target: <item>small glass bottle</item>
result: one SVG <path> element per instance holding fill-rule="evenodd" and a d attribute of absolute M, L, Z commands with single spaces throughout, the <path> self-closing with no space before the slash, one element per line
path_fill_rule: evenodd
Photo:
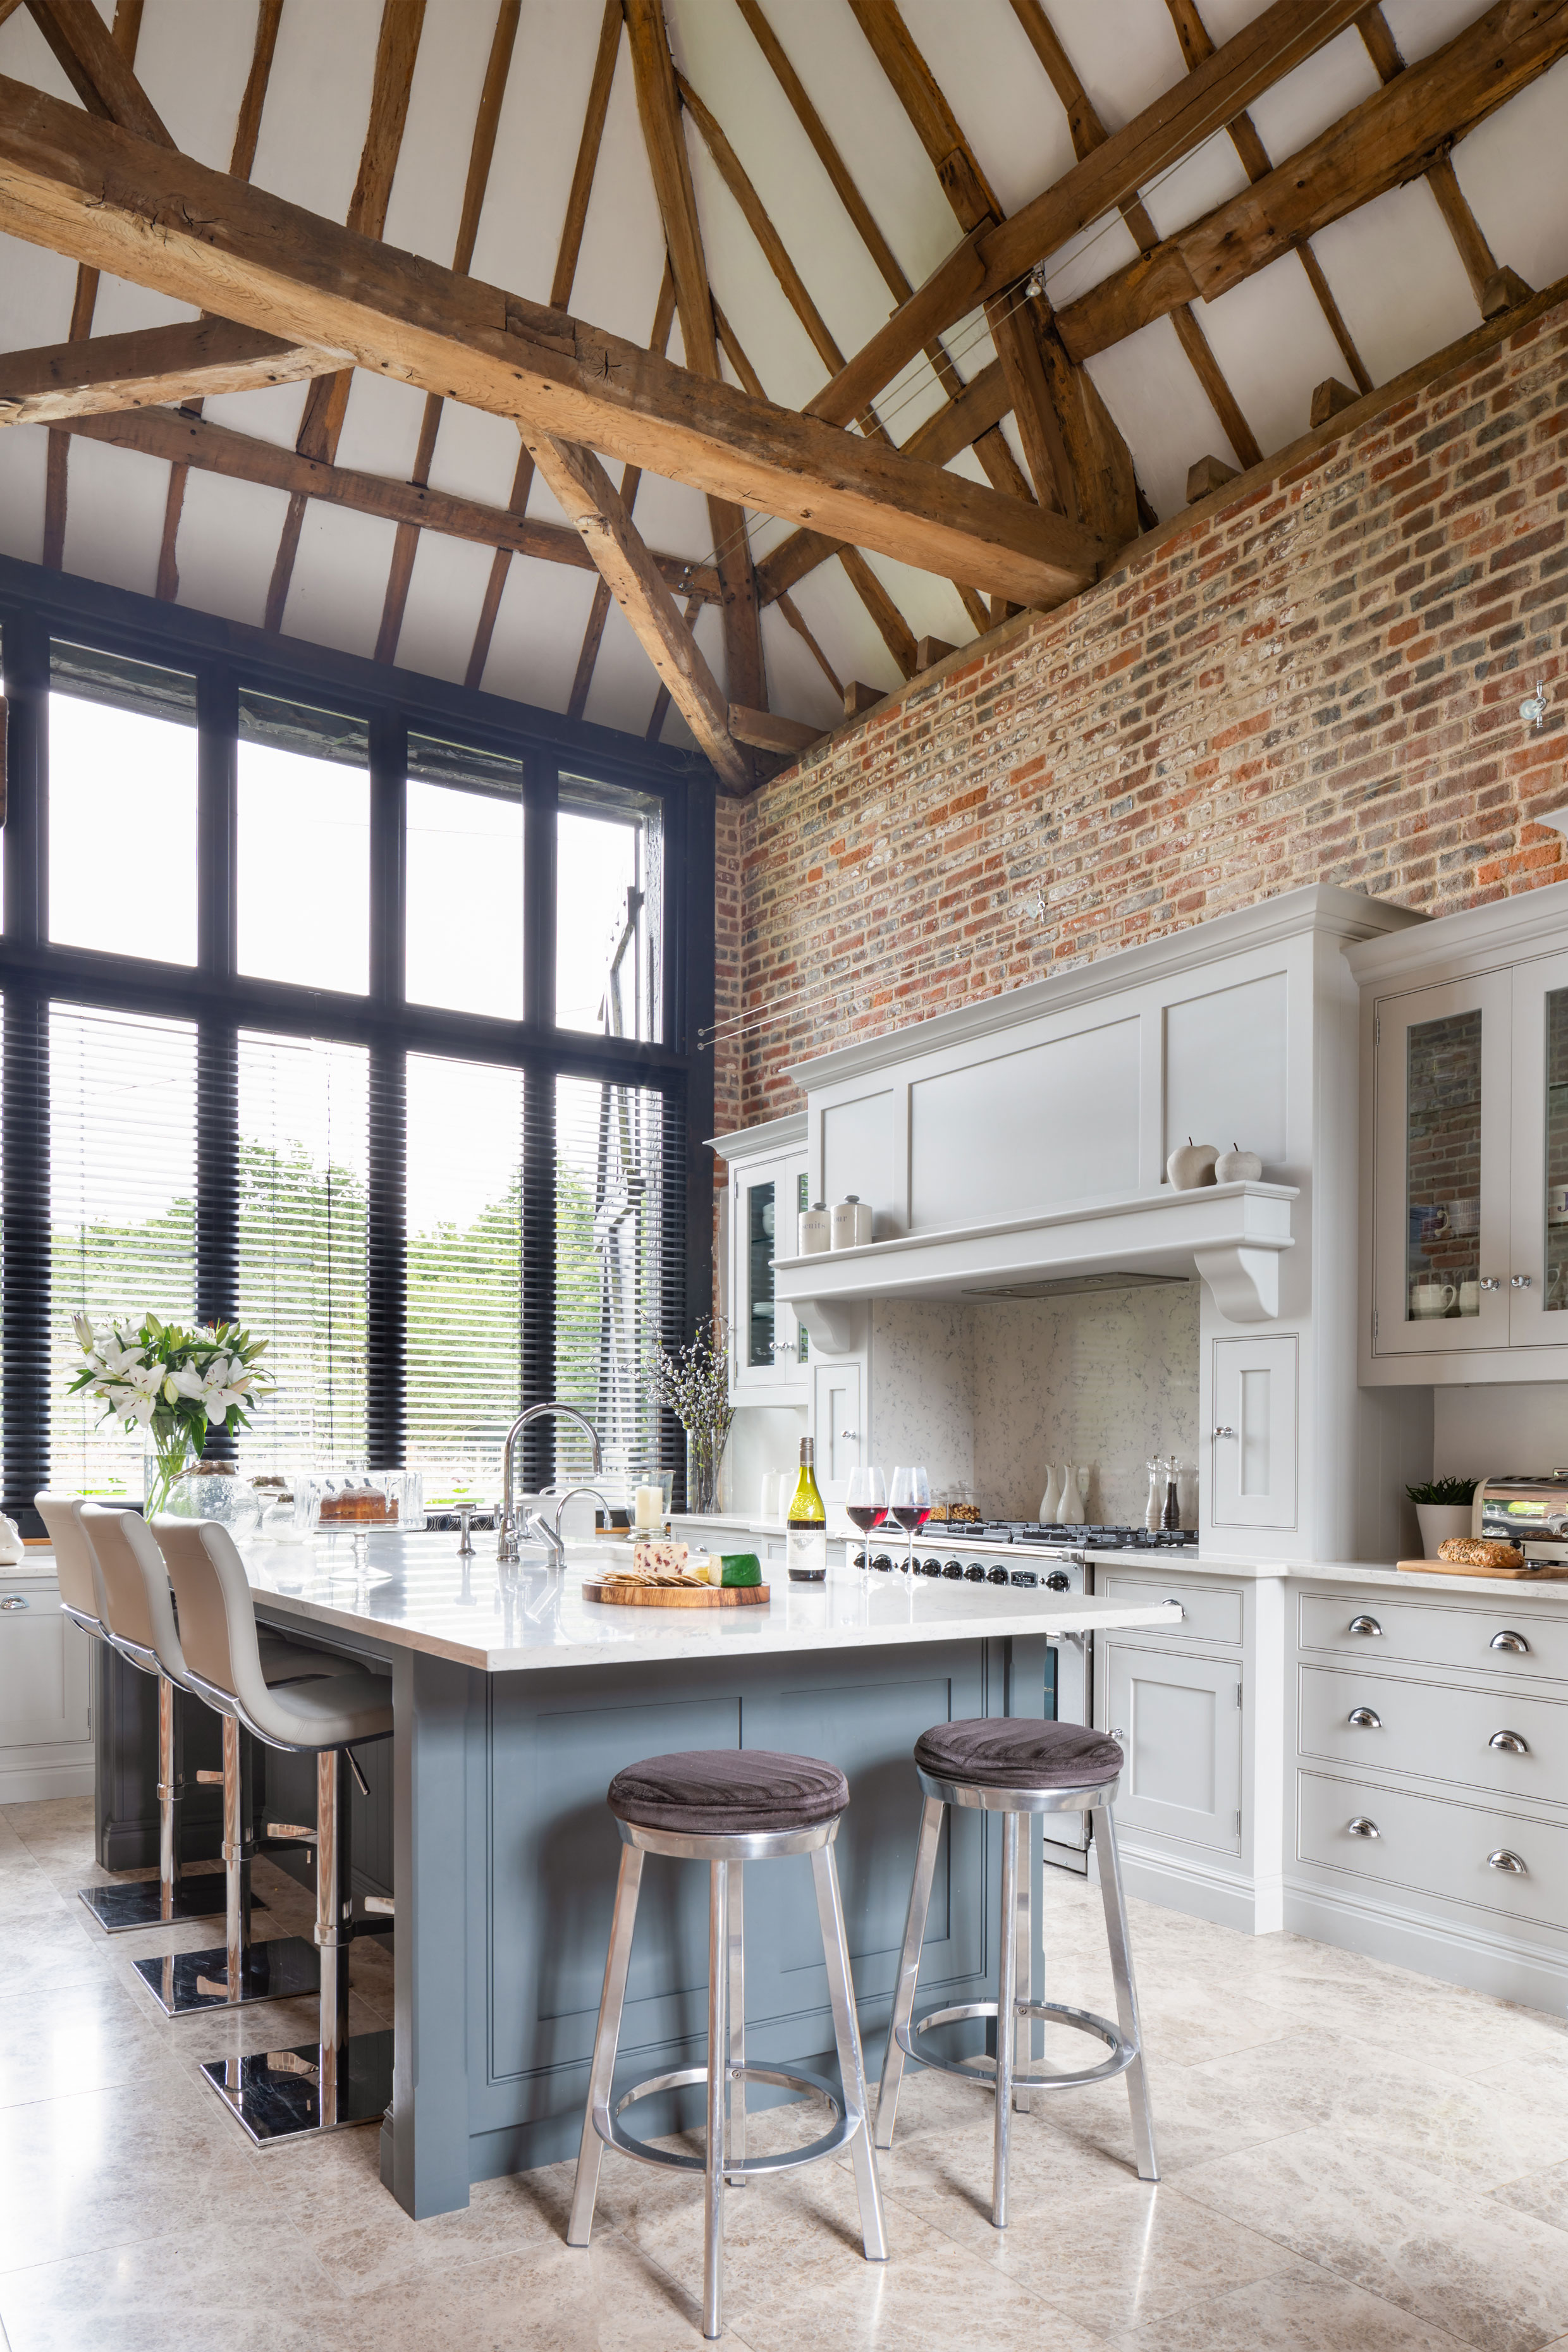
<path fill-rule="evenodd" d="M 786 1558 L 789 1581 L 817 1584 L 826 1581 L 826 1511 L 814 1473 L 814 1441 L 808 1437 L 801 1440 L 799 1478 L 787 1512 Z"/>

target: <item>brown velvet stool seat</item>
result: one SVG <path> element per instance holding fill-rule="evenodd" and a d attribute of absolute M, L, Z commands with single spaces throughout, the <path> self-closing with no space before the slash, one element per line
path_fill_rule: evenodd
<path fill-rule="evenodd" d="M 1118 1738 L 1083 1726 L 1027 1718 L 994 1717 L 943 1723 L 923 1733 L 913 1752 L 924 1805 L 879 2103 L 877 2145 L 890 2147 L 905 2066 L 909 2059 L 994 2089 L 995 2104 L 992 2219 L 997 2229 L 1007 2227 L 1007 2171 L 1011 2115 L 1015 2105 L 1027 2112 L 1030 2092 L 1127 2076 L 1139 2177 L 1157 2180 L 1152 2120 L 1144 2073 L 1125 1906 L 1111 1809 L 1125 1759 Z M 1028 1822 L 1032 1840 L 1045 1813 L 1075 1811 L 1090 1815 L 1117 2000 L 1118 2022 L 1079 2009 L 1030 1999 L 1034 1948 L 1030 1919 L 1030 1853 L 1020 1861 L 1020 1822 Z M 938 2008 L 915 2023 L 912 2011 L 943 1816 L 949 1805 L 1002 1814 L 1001 1921 L 997 2000 Z M 1032 2072 L 1035 2026 L 1047 2021 L 1090 2033 L 1109 2046 L 1110 2058 L 1080 2071 Z M 938 2026 L 995 2020 L 994 2060 L 952 2060 L 916 2043 Z"/>
<path fill-rule="evenodd" d="M 886 2237 L 834 1845 L 850 1795 L 842 1771 L 813 1758 L 753 1749 L 678 1753 L 648 1759 L 616 1774 L 606 1798 L 622 1836 L 621 1862 L 568 2234 L 570 2245 L 589 2244 L 603 2149 L 609 2145 L 643 2162 L 703 2173 L 705 2180 L 703 2333 L 710 2340 L 721 2335 L 723 2190 L 761 2174 L 821 2159 L 848 2146 L 855 2168 L 866 2259 L 886 2260 Z M 710 1864 L 710 1971 L 707 2063 L 660 2074 L 614 2097 L 614 2076 L 644 1858 L 647 1853 Z M 838 2090 L 816 2075 L 745 2064 L 743 1872 L 745 1864 L 805 1853 L 811 1857 L 841 2080 Z M 833 2120 L 826 2134 L 802 2149 L 752 2158 L 746 2155 L 746 2084 L 752 2080 L 792 2089 L 825 2104 Z M 637 2100 L 700 2083 L 706 2089 L 706 2149 L 702 2158 L 652 2147 L 626 2130 L 619 2117 Z"/>

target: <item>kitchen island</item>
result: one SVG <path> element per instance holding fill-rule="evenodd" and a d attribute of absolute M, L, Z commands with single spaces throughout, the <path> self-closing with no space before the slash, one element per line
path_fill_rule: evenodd
<path fill-rule="evenodd" d="M 684 1748 L 771 1748 L 816 1755 L 842 1767 L 852 1791 L 837 1852 L 868 2067 L 880 2063 L 921 1810 L 910 1751 L 921 1730 L 944 1718 L 1043 1713 L 1047 1639 L 1055 1633 L 1164 1623 L 1166 1604 L 889 1580 L 837 1568 L 824 1587 L 790 1587 L 775 1569 L 770 1605 L 730 1611 L 598 1607 L 582 1598 L 584 1571 L 603 1569 L 603 1549 L 574 1546 L 559 1579 L 538 1558 L 502 1570 L 487 1542 L 465 1561 L 452 1535 L 371 1536 L 370 1582 L 357 1583 L 350 1549 L 254 1548 L 247 1559 L 260 1618 L 391 1665 L 394 1696 L 392 1872 L 396 1906 L 395 2091 L 382 2142 L 383 2180 L 416 2218 L 466 2205 L 471 2182 L 574 2154 L 581 2126 L 619 1849 L 604 1795 L 614 1772 L 643 1756 Z M 752 1872 L 747 1887 L 748 2042 L 756 2064 L 798 2062 L 833 2073 L 831 2019 L 808 1865 L 784 1861 Z M 621 2048 L 627 2065 L 645 2077 L 695 2062 L 705 2029 L 708 1899 L 702 1873 L 660 1863 L 644 1893 Z M 956 1817 L 926 1948 L 921 1989 L 958 2002 L 984 1998 L 997 1854 L 986 1815 Z M 674 2105 L 638 2125 L 654 2132 L 679 2120 Z"/>

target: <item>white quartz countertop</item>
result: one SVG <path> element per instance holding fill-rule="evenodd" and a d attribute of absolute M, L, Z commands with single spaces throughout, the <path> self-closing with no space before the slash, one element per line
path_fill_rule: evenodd
<path fill-rule="evenodd" d="M 1276 1579 L 1304 1571 L 1282 1561 L 1258 1561 L 1194 1549 L 1127 1548 L 1123 1549 L 1089 1549 L 1085 1557 L 1100 1572 L 1119 1564 L 1187 1574 L 1195 1570 L 1247 1579 Z M 1025 1561 L 1034 1558 L 1058 1558 L 1082 1549 L 1065 1539 L 1002 1544 L 977 1539 L 965 1526 L 931 1523 L 915 1538 L 916 1557 L 940 1552 L 947 1555 Z M 740 1548 L 731 1538 L 784 1539 L 785 1523 L 731 1515 L 676 1516 L 671 1524 L 676 1538 L 716 1550 Z M 906 1538 L 900 1530 L 889 1526 L 877 1530 L 870 1540 L 897 1562 L 906 1554 Z M 828 1542 L 847 1541 L 858 1545 L 867 1539 L 829 1508 Z"/>
<path fill-rule="evenodd" d="M 1562 1605 L 1568 1604 L 1568 1578 L 1558 1576 L 1510 1578 L 1470 1577 L 1400 1571 L 1393 1562 L 1317 1562 L 1294 1564 L 1288 1571 L 1292 1578 L 1303 1580 L 1321 1580 L 1471 1596 L 1482 1594 L 1493 1600 L 1531 1593 L 1542 1594 Z"/>
<path fill-rule="evenodd" d="M 1175 1614 L 1163 1601 L 1134 1604 L 1086 1596 L 889 1578 L 837 1567 L 820 1587 L 792 1586 L 775 1563 L 769 1604 L 729 1609 L 604 1606 L 584 1599 L 581 1584 L 612 1560 L 626 1561 L 626 1547 L 572 1546 L 563 1579 L 552 1577 L 540 1556 L 503 1572 L 481 1534 L 474 1559 L 462 1560 L 452 1533 L 370 1534 L 368 1574 L 384 1581 L 357 1584 L 350 1544 L 340 1538 L 330 1557 L 324 1539 L 300 1549 L 252 1545 L 244 1554 L 253 1590 L 272 1622 L 358 1635 L 492 1672 L 879 1647 L 1175 1623 Z"/>

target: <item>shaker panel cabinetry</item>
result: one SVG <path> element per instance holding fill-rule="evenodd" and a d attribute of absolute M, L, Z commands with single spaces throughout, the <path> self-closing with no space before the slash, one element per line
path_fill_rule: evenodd
<path fill-rule="evenodd" d="M 1550 954 L 1400 993 L 1366 996 L 1370 1093 L 1370 1285 L 1364 1361 L 1373 1379 L 1535 1378 L 1568 1369 L 1568 954 Z M 1508 1370 L 1511 1350 L 1562 1349 L 1550 1366 L 1533 1353 Z"/>
<path fill-rule="evenodd" d="M 89 1793 L 91 1787 L 89 1640 L 63 1613 L 52 1575 L 40 1576 L 30 1565 L 21 1572 L 0 1570 L 0 1803 Z"/>
<path fill-rule="evenodd" d="M 1213 1343 L 1212 1518 L 1215 1528 L 1294 1528 L 1298 1515 L 1298 1339 L 1292 1334 L 1257 1339 L 1216 1339 Z"/>
<path fill-rule="evenodd" d="M 730 1298 L 731 1389 L 738 1402 L 795 1403 L 807 1402 L 810 1383 L 808 1335 L 789 1307 L 776 1302 L 773 1260 L 795 1254 L 797 1215 L 807 1204 L 806 1153 L 803 1149 L 752 1158 L 732 1157 L 730 1162 Z"/>
<path fill-rule="evenodd" d="M 1123 1739 L 1127 1759 L 1116 1811 L 1119 1826 L 1235 1854 L 1241 1849 L 1242 1686 L 1239 1664 L 1143 1646 L 1131 1641 L 1103 1641 L 1100 1723 Z"/>
<path fill-rule="evenodd" d="M 867 1459 L 863 1404 L 863 1378 L 860 1360 L 850 1358 L 816 1362 L 812 1368 L 812 1417 L 817 1482 L 826 1501 L 843 1500 L 849 1472 Z"/>

